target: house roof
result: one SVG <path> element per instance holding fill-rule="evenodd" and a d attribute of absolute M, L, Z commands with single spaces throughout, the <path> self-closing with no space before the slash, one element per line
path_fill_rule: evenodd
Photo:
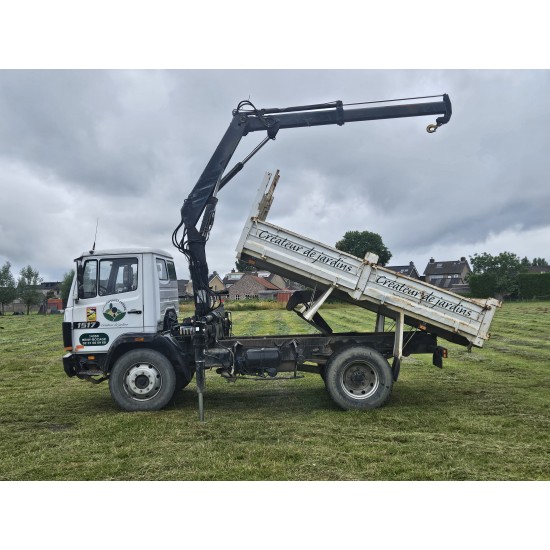
<path fill-rule="evenodd" d="M 247 275 L 244 277 L 249 277 L 253 279 L 255 281 L 261 284 L 265 288 L 269 290 L 280 290 L 280 288 L 266 279 L 266 278 L 255 275 Z"/>
<path fill-rule="evenodd" d="M 286 289 L 287 287 L 287 282 L 283 277 L 279 275 L 271 272 L 267 278 L 267 280 L 276 286 L 280 289 Z M 283 286 L 281 286 L 275 281 L 280 281 Z"/>
<path fill-rule="evenodd" d="M 223 283 L 227 285 L 229 284 L 233 284 L 239 280 L 243 277 L 244 273 L 232 271 L 231 273 L 226 274 L 223 278 Z"/>
<path fill-rule="evenodd" d="M 266 279 L 249 273 L 243 275 L 241 279 L 233 284 L 230 288 L 233 289 L 244 287 L 248 283 L 252 282 L 262 287 L 267 290 L 279 290 L 281 289 Z"/>
<path fill-rule="evenodd" d="M 470 267 L 466 259 L 462 258 L 457 261 L 435 261 L 432 257 L 429 262 L 424 271 L 424 275 L 448 275 L 458 273 L 462 273 L 464 269 L 471 271 Z"/>
<path fill-rule="evenodd" d="M 418 272 L 413 262 L 410 262 L 410 264 L 405 266 L 385 266 L 386 268 L 395 272 L 409 276 L 413 276 L 414 274 L 418 275 Z"/>

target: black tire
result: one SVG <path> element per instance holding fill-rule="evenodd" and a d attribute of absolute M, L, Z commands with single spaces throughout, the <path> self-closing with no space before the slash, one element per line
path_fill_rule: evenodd
<path fill-rule="evenodd" d="M 390 397 L 393 385 L 393 381 L 391 369 L 386 359 L 376 350 L 362 346 L 351 346 L 343 349 L 333 354 L 325 368 L 325 383 L 330 396 L 339 407 L 345 410 L 361 410 L 377 408 L 385 404 Z"/>
<path fill-rule="evenodd" d="M 114 365 L 109 378 L 109 386 L 112 398 L 118 406 L 127 411 L 148 411 L 159 410 L 166 406 L 173 396 L 176 384 L 176 374 L 169 360 L 160 352 L 150 349 L 141 349 L 128 352 L 120 357 Z"/>

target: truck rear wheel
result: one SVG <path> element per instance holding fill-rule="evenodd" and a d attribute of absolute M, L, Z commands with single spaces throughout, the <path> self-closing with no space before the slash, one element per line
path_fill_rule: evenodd
<path fill-rule="evenodd" d="M 393 380 L 390 366 L 385 358 L 376 350 L 362 346 L 354 346 L 340 350 L 332 355 L 325 368 L 325 381 L 327 389 L 332 398 L 338 406 L 345 410 L 360 410 L 376 408 L 384 405 L 391 395 Z"/>
<path fill-rule="evenodd" d="M 169 360 L 160 352 L 150 349 L 141 349 L 128 352 L 120 357 L 115 363 L 109 378 L 109 386 L 112 398 L 118 406 L 127 411 L 149 411 L 162 409 L 172 399 L 176 385 L 176 374 Z"/>

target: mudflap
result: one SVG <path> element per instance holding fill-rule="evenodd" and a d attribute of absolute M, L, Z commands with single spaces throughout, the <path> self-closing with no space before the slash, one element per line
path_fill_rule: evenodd
<path fill-rule="evenodd" d="M 392 377 L 395 383 L 398 379 L 398 378 L 400 371 L 401 363 L 401 359 L 398 357 L 394 357 L 393 362 L 391 368 L 392 373 Z"/>

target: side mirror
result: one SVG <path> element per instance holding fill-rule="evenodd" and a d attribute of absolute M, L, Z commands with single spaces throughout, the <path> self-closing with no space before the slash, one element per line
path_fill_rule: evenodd
<path fill-rule="evenodd" d="M 82 263 L 78 260 L 76 263 L 76 271 L 75 275 L 76 279 L 75 292 L 74 298 L 76 304 L 80 299 L 84 297 L 83 275 L 84 269 Z"/>

